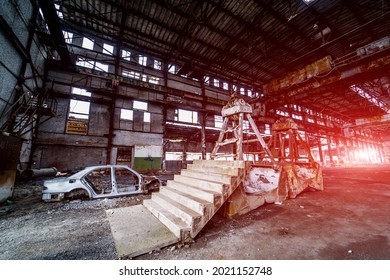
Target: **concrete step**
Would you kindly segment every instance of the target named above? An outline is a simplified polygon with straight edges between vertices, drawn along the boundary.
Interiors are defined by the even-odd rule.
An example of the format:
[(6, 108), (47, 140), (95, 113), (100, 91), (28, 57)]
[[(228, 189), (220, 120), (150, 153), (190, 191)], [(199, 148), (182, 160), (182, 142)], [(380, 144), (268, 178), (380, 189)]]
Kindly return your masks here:
[(242, 161), (234, 160), (235, 161), (229, 160), (194, 160), (193, 163), (193, 165), (205, 166), (224, 167), (230, 167), (241, 168), (245, 168), (245, 161), (241, 160)]
[(170, 212), (184, 220), (186, 223), (192, 225), (192, 226), (197, 225), (200, 221), (202, 217), (202, 215), (196, 212), (177, 201), (174, 200), (159, 192), (155, 193), (153, 193), (151, 199), (157, 203), (159, 204)]
[(174, 176), (174, 181), (180, 182), (189, 185), (194, 186), (201, 189), (217, 192), (222, 194), (227, 187), (222, 183), (214, 182), (205, 180), (204, 178), (195, 178), (177, 174), (175, 175)]
[(187, 167), (188, 170), (193, 170), (201, 172), (208, 172), (213, 173), (224, 174), (232, 176), (238, 176), (239, 172), (239, 169), (234, 167), (220, 166), (211, 166), (188, 164)]
[(174, 235), (180, 239), (185, 235), (185, 232), (190, 232), (191, 230), (191, 225), (190, 225), (186, 223), (180, 218), (169, 211), (154, 201), (150, 199), (147, 199), (143, 201), (143, 205), (157, 218), (161, 221), (161, 223), (165, 225), (169, 230), (173, 232)]
[(215, 204), (219, 202), (220, 203), (222, 196), (222, 194), (214, 191), (209, 190), (201, 189), (195, 186), (188, 185), (184, 183), (173, 180), (171, 180), (167, 182), (167, 187), (169, 187), (176, 190), (190, 195), (198, 198), (205, 201)]
[(196, 178), (203, 180), (222, 183), (225, 184), (230, 185), (232, 181), (232, 176), (224, 174), (213, 173), (205, 172), (200, 171), (183, 169), (181, 172), (181, 175), (189, 177)]
[(166, 186), (161, 187), (159, 192), (152, 193), (152, 199), (144, 201), (144, 205), (165, 225), (175, 233), (181, 240), (189, 236), (193, 238), (198, 234), (243, 179), (245, 165), (244, 161), (216, 161), (194, 161), (194, 164), (188, 165), (188, 169), (181, 170), (181, 174), (174, 176), (174, 180), (168, 180)]
[(161, 187), (160, 189), (160, 193), (180, 203), (198, 213), (201, 215), (205, 215), (206, 211), (206, 208), (208, 208), (210, 213), (211, 208), (213, 208), (213, 203), (203, 200), (189, 194), (185, 193), (173, 188), (167, 186), (165, 187)]

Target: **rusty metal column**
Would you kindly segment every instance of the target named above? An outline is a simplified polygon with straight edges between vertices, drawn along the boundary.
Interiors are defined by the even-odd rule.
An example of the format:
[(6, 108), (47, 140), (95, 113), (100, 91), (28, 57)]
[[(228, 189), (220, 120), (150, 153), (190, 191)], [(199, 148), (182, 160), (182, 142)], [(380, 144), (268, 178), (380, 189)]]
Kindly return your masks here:
[[(167, 150), (166, 146), (168, 142), (166, 141), (167, 135), (167, 125), (166, 127), (167, 119), (167, 109), (165, 105), (162, 105), (163, 120), (162, 123), (163, 128), (162, 129), (163, 133), (162, 134), (162, 162), (161, 166), (162, 170), (166, 170), (166, 150)], [(162, 63), (163, 76), (164, 90), (166, 91), (168, 84), (168, 63), (164, 60)], [(168, 100), (167, 99), (167, 95), (165, 91), (163, 97), (164, 101)]]
[(334, 164), (333, 159), (332, 153), (331, 150), (331, 137), (329, 136), (327, 136), (326, 140), (327, 138), (328, 153), (331, 166), (332, 165)]
[(318, 140), (318, 144), (319, 154), (321, 165), (324, 165), (324, 158), (322, 149), (321, 136), (320, 136)]
[(242, 146), (243, 140), (243, 122), (244, 114), (242, 113), (239, 114), (238, 129), (238, 135), (236, 147), (236, 151), (237, 151), (236, 155), (236, 159), (238, 160), (242, 160), (244, 159), (243, 154), (243, 144)]
[(349, 147), (348, 143), (349, 143), (347, 139), (344, 139), (343, 144), (344, 144), (345, 158), (345, 164), (346, 162), (350, 163), (351, 161), (351, 159)]
[(162, 152), (161, 169), (165, 171), (166, 169), (166, 146), (168, 142), (165, 140), (167, 132), (166, 131), (166, 127), (167, 111), (165, 106), (164, 105), (162, 109), (163, 117), (163, 128), (162, 145)]
[(188, 143), (188, 139), (186, 139), (181, 143), (183, 143), (182, 152), (183, 156), (182, 157), (182, 169), (186, 169), (187, 167), (187, 157)]
[(206, 113), (202, 112), (200, 115), (201, 134), (201, 148), (202, 160), (205, 160), (206, 158)]
[[(206, 139), (206, 123), (207, 115), (204, 111), (202, 112), (201, 113), (200, 123), (201, 125), (201, 155), (203, 161), (204, 159), (205, 161), (207, 152)], [(201, 93), (203, 98), (202, 102), (202, 106), (203, 110), (206, 106), (205, 104), (206, 96), (204, 80), (202, 78), (200, 81), (201, 91)]]
[(337, 162), (338, 165), (340, 162), (340, 151), (339, 142), (339, 138), (335, 138), (336, 146)]

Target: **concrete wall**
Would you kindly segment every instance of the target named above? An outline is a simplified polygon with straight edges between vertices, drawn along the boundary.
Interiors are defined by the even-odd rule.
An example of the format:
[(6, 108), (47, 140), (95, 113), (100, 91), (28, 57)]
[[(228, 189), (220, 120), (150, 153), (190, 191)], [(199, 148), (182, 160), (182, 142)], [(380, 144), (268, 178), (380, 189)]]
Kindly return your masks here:
[[(10, 40), (10, 36), (6, 35), (2, 30), (0, 33), (0, 40), (1, 44), (0, 59), (1, 62), (0, 67), (0, 117), (0, 127), (5, 123), (10, 115), (11, 111), (8, 110), (13, 103), (15, 94), (14, 89), (17, 82), (17, 78), (20, 74), (20, 72), (23, 61), (21, 54), (16, 49)], [(21, 17), (28, 19), (31, 17), (32, 11), (31, 3), (28, 1), (23, 1), (19, 0), (14, 2), (19, 6), (18, 10), (14, 5), (7, 1), (1, 5), (0, 14), (11, 28), (25, 48), (26, 47), (28, 35), (28, 30)]]
[[(136, 146), (155, 146), (162, 147), (163, 118), (161, 106), (149, 103), (147, 113), (150, 113), (151, 122), (144, 122), (143, 118), (145, 111), (139, 110), (133, 110), (133, 120), (121, 120), (120, 116), (121, 108), (128, 109), (133, 109), (133, 100), (129, 99), (117, 98), (115, 102), (112, 145), (111, 153), (111, 157), (107, 158), (107, 151), (109, 143), (109, 128), (111, 115), (109, 105), (90, 102), (90, 106), (87, 135), (77, 135), (67, 133), (66, 128), (71, 97), (70, 94), (69, 97), (57, 98), (58, 106), (57, 116), (51, 119), (40, 126), (34, 154), (34, 168), (56, 167), (60, 170), (70, 170), (79, 169), (86, 166), (102, 164), (116, 164), (118, 149), (127, 149), (131, 150)], [(146, 166), (144, 162), (137, 159), (137, 164), (134, 156), (129, 165), (144, 171), (150, 162)], [(152, 169), (160, 168), (161, 154), (153, 162)], [(68, 94), (71, 90), (67, 87), (58, 88), (64, 94)], [(93, 92), (91, 98), (98, 98)]]
[(106, 158), (107, 151), (106, 150), (108, 141), (109, 123), (110, 116), (107, 105), (90, 103), (90, 108), (87, 135), (79, 135), (66, 133), (66, 126), (70, 103), (70, 99), (66, 98), (57, 98), (58, 108), (57, 115), (40, 126), (33, 159), (34, 161), (34, 168), (38, 168), (55, 167), (60, 170), (72, 170), (79, 169), (86, 166), (104, 164), (108, 162)]
[[(43, 84), (42, 76), (44, 72), (44, 60), (46, 55), (38, 41), (37, 36), (30, 31), (31, 23), (35, 23), (33, 15), (37, 15), (38, 9), (34, 14), (34, 8), (31, 1), (16, 0), (14, 1), (1, 1), (0, 16), (2, 20), (2, 26), (0, 26), (0, 129), (4, 129), (8, 133), (14, 134), (18, 131), (10, 125), (5, 124), (12, 124), (11, 120), (12, 112), (16, 108), (15, 104), (19, 95), (29, 92), (37, 93), (37, 88), (41, 88)], [(11, 150), (6, 149), (0, 152), (0, 162), (7, 164), (6, 169), (9, 171), (4, 171), (2, 166), (0, 172), (0, 192), (0, 202), (4, 199), (5, 195), (3, 191), (4, 189), (7, 196), (11, 196), (18, 163), (20, 163), (19, 168), (23, 168), (27, 166), (30, 160), (32, 145), (34, 123), (31, 123), (19, 134), (23, 136), (17, 140), (9, 140), (14, 137), (3, 137), (1, 147), (13, 147), (11, 156), (10, 154)], [(15, 89), (18, 84), (19, 93)], [(6, 190), (6, 185), (11, 188)], [(25, 80), (18, 78), (23, 76)], [(34, 26), (31, 30), (35, 30)]]

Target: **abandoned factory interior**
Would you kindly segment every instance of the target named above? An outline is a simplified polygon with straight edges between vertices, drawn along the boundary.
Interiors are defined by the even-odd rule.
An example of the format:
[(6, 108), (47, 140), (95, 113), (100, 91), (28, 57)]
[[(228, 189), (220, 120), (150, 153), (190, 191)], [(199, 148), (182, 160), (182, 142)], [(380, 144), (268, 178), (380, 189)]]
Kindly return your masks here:
[(133, 0), (2, 0), (0, 12), (0, 212), (0, 259), (312, 259), (390, 259), (390, 0)]

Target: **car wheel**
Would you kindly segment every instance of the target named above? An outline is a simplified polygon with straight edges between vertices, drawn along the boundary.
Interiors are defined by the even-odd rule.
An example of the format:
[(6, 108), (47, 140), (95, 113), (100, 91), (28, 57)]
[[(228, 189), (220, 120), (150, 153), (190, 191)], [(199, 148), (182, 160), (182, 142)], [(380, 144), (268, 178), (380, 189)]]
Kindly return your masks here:
[(82, 189), (75, 189), (77, 190), (73, 190), (70, 192), (65, 194), (65, 198), (70, 200), (79, 199), (84, 199), (89, 198), (88, 192)]

